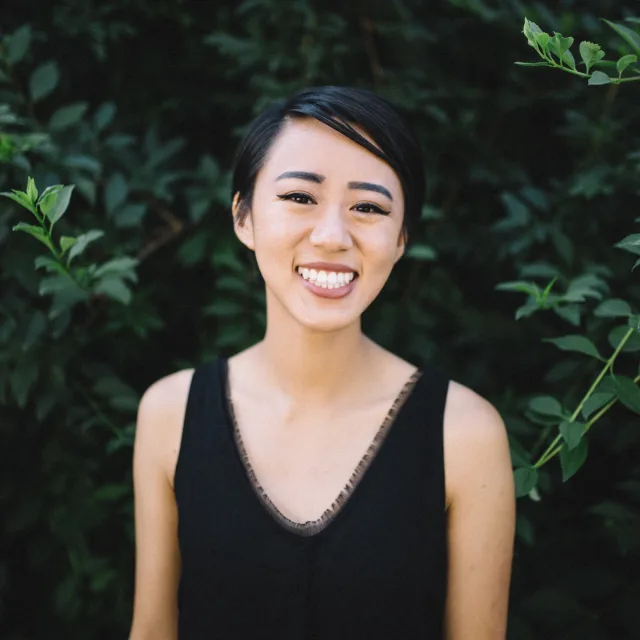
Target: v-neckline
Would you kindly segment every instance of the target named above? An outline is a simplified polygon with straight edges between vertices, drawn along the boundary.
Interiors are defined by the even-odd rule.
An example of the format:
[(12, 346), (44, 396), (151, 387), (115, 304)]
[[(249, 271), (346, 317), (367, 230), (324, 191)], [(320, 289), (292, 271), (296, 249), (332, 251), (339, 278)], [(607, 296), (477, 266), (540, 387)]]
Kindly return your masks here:
[(347, 483), (330, 505), (317, 520), (297, 522), (284, 515), (272, 501), (260, 483), (252, 466), (241, 436), (232, 399), (227, 358), (218, 357), (221, 388), (221, 396), (232, 445), (254, 496), (258, 501), (266, 515), (282, 530), (299, 538), (315, 538), (329, 527), (344, 510), (346, 505), (350, 502), (358, 486), (369, 470), (381, 449), (398, 417), (423, 373), (422, 369), (417, 369), (407, 380), (398, 394), (373, 438), (351, 475)]

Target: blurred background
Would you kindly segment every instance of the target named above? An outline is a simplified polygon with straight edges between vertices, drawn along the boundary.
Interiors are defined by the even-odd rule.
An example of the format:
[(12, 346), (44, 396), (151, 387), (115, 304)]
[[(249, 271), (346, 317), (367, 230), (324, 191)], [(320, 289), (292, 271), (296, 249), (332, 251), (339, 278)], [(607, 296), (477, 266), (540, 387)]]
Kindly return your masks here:
[[(539, 396), (551, 397), (571, 413), (602, 368), (602, 362), (543, 340), (572, 334), (585, 336), (608, 358), (626, 322), (601, 306), (613, 297), (637, 306), (640, 291), (633, 256), (612, 246), (637, 229), (640, 188), (640, 84), (588, 86), (587, 81), (556, 70), (514, 66), (515, 60), (538, 61), (521, 32), (525, 16), (546, 30), (600, 43), (611, 60), (630, 49), (603, 21), (640, 16), (638, 0), (441, 0), (353, 0), (218, 0), (214, 2), (169, 0), (3, 0), (0, 16), (0, 190), (23, 189), (31, 175), (40, 189), (58, 183), (75, 185), (69, 208), (55, 232), (78, 239), (76, 273), (97, 283), (90, 292), (76, 290), (35, 260), (47, 250), (30, 236), (10, 230), (32, 214), (5, 198), (0, 203), (0, 639), (5, 640), (111, 639), (127, 637), (131, 617), (133, 574), (133, 523), (131, 461), (137, 403), (146, 386), (163, 375), (248, 346), (262, 337), (264, 295), (253, 260), (231, 233), (229, 167), (235, 145), (251, 117), (271, 101), (308, 85), (335, 84), (374, 88), (400, 107), (415, 127), (427, 155), (428, 198), (411, 253), (400, 262), (384, 292), (365, 316), (365, 329), (373, 338), (416, 364), (428, 359), (491, 400), (507, 421), (515, 466), (532, 463), (555, 435), (555, 424), (541, 415)], [(590, 432), (585, 465), (565, 483), (557, 457), (541, 468), (537, 488), (518, 501), (518, 522), (508, 638), (582, 640), (640, 638), (640, 423), (626, 406), (613, 406)], [(566, 295), (555, 309), (516, 313), (527, 295), (495, 289), (501, 282), (526, 281), (544, 287), (555, 277), (554, 290)], [(638, 334), (616, 361), (616, 373), (638, 374)]]

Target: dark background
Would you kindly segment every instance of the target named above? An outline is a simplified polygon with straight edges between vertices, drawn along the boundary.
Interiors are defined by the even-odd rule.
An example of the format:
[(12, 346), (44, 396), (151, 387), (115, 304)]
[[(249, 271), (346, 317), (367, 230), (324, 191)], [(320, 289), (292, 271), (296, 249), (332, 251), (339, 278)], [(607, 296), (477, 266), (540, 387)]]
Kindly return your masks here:
[[(23, 188), (30, 174), (41, 188), (58, 182), (76, 184), (71, 206), (56, 230), (70, 236), (98, 228), (106, 232), (75, 263), (86, 267), (123, 255), (138, 257), (137, 282), (126, 281), (133, 296), (99, 295), (52, 314), (51, 296), (37, 294), (44, 275), (33, 262), (45, 250), (31, 238), (10, 228), (30, 215), (5, 198), (0, 207), (0, 638), (10, 640), (126, 638), (131, 617), (133, 566), (131, 456), (137, 401), (146, 387), (157, 378), (220, 353), (230, 354), (261, 338), (263, 293), (252, 259), (231, 234), (229, 168), (235, 143), (249, 119), (270, 101), (307, 85), (340, 84), (374, 88), (400, 106), (419, 134), (427, 156), (428, 200), (411, 255), (401, 261), (384, 292), (364, 318), (370, 336), (415, 363), (429, 359), (494, 402), (508, 424), (515, 466), (534, 461), (555, 434), (532, 415), (528, 402), (537, 395), (552, 395), (571, 413), (603, 366), (585, 355), (562, 351), (542, 339), (577, 333), (589, 337), (607, 358), (613, 352), (609, 332), (625, 320), (593, 314), (603, 300), (622, 297), (636, 309), (639, 292), (633, 257), (612, 245), (637, 230), (640, 175), (640, 85), (588, 87), (586, 81), (558, 71), (517, 67), (515, 60), (537, 60), (521, 32), (525, 15), (549, 32), (560, 31), (579, 40), (598, 41), (613, 60), (629, 49), (599, 18), (617, 21), (640, 13), (635, 1), (401, 0), (351, 2), (290, 0), (183, 2), (175, 0), (4, 0), (0, 9), (0, 105), (7, 104), (13, 119), (0, 110), (0, 189)], [(542, 468), (536, 493), (520, 500), (512, 590), (509, 639), (600, 639), (640, 637), (640, 428), (637, 415), (617, 404), (592, 428), (585, 467), (563, 484), (557, 457)], [(557, 274), (557, 292), (582, 289), (575, 302), (516, 321), (514, 315), (526, 296), (495, 290), (500, 282), (528, 279), (543, 287)], [(34, 72), (53, 61), (59, 71), (41, 71), (55, 85), (44, 97), (33, 99)], [(638, 375), (637, 343), (616, 362), (616, 372)], [(84, 102), (75, 112), (58, 109)]]

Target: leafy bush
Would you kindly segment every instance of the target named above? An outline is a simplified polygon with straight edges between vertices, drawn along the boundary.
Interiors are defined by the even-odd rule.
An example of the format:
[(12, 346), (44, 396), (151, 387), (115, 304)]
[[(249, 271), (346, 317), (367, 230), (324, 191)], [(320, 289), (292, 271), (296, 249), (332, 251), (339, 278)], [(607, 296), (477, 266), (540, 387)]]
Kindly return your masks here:
[[(109, 638), (125, 635), (131, 614), (133, 555), (131, 452), (137, 403), (142, 389), (160, 376), (219, 354), (234, 352), (261, 338), (264, 297), (254, 263), (233, 237), (229, 220), (229, 161), (240, 130), (265, 103), (304, 85), (334, 83), (373, 87), (403, 107), (427, 150), (429, 197), (411, 254), (400, 263), (384, 293), (364, 319), (371, 336), (412, 361), (432, 360), (497, 404), (507, 423), (521, 493), (533, 498), (520, 501), (509, 636), (513, 638), (632, 638), (638, 626), (640, 511), (637, 411), (637, 293), (629, 250), (635, 254), (640, 146), (636, 87), (620, 84), (636, 72), (633, 62), (596, 91), (571, 78), (513, 67), (526, 49), (517, 31), (524, 14), (560, 33), (574, 33), (623, 59), (633, 46), (597, 20), (601, 14), (632, 31), (634, 3), (593, 2), (533, 3), (455, 0), (434, 8), (405, 0), (354, 5), (276, 0), (205, 3), (70, 0), (47, 5), (24, 0), (6, 17), (0, 52), (0, 188), (26, 203), (28, 211), (6, 198), (0, 199), (0, 469), (3, 553), (0, 563), (0, 635), (8, 639)], [(544, 64), (584, 73), (570, 65), (550, 37)], [(500, 289), (527, 294), (514, 322), (514, 298)], [(562, 443), (560, 467), (544, 464)], [(611, 70), (599, 59), (585, 73)], [(588, 463), (566, 483), (587, 454)], [(28, 184), (23, 196), (10, 190)]]

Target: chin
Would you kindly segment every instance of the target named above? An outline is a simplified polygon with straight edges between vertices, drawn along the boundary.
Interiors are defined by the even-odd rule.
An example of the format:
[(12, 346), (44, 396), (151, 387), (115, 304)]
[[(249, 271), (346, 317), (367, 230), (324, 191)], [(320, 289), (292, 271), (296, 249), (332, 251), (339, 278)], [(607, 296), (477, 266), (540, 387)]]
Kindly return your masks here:
[(341, 314), (311, 313), (307, 313), (300, 314), (292, 314), (293, 317), (301, 327), (309, 331), (320, 333), (332, 333), (344, 330), (359, 322), (360, 318), (360, 314)]

